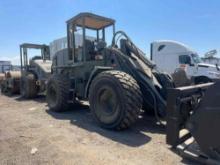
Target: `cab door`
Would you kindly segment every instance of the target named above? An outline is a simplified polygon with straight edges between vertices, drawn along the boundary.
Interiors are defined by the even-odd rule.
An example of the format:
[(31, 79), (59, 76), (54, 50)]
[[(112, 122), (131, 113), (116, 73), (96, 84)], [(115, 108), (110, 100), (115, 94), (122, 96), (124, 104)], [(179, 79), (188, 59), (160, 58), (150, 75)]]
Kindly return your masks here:
[(184, 69), (186, 72), (188, 77), (190, 77), (195, 76), (197, 72), (197, 68), (194, 63), (193, 60), (192, 60), (190, 55), (181, 55), (180, 54), (179, 59), (180, 68)]

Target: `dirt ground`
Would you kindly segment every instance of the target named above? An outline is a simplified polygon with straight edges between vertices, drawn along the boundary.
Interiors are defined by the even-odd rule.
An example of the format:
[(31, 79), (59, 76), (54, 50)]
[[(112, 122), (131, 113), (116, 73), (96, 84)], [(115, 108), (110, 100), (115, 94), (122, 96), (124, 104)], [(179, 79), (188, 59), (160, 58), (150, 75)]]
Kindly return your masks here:
[(87, 165), (108, 165), (106, 164), (123, 165), (149, 165), (156, 164), (160, 165), (187, 164), (193, 164), (184, 160), (175, 153), (169, 149), (169, 146), (165, 144), (165, 129), (156, 125), (153, 118), (144, 116), (130, 129), (120, 132), (111, 131), (100, 128), (95, 121), (94, 121), (87, 105), (78, 106), (73, 108), (73, 110), (60, 114), (48, 111), (44, 96), (40, 96), (34, 100), (22, 100), (19, 96), (9, 97), (0, 95), (0, 164), (18, 165), (33, 164), (55, 164), (59, 165), (64, 164)]

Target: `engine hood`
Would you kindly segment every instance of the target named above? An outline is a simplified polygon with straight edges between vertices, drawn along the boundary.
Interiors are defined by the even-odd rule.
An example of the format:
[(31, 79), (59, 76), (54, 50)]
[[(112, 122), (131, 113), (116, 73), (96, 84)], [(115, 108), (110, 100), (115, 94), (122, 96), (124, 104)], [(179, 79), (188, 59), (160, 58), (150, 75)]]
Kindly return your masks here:
[(198, 63), (198, 67), (207, 67), (208, 69), (208, 67), (212, 68), (216, 68), (216, 65), (209, 64), (205, 63)]

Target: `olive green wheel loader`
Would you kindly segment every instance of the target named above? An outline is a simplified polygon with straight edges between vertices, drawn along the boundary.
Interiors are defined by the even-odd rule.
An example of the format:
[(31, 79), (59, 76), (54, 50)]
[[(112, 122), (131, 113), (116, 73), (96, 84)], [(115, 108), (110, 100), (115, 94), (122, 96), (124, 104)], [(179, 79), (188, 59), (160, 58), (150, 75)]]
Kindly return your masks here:
[[(104, 128), (120, 130), (130, 127), (138, 118), (143, 108), (146, 111), (153, 111), (157, 118), (165, 117), (166, 113), (166, 104), (167, 88), (173, 87), (173, 83), (171, 77), (164, 73), (160, 72), (152, 62), (146, 58), (145, 54), (139, 49), (123, 31), (115, 32), (115, 20), (90, 13), (81, 13), (67, 21), (67, 48), (56, 53), (52, 61), (52, 74), (47, 84), (47, 100), (50, 110), (57, 112), (61, 112), (70, 109), (70, 105), (82, 100), (89, 101), (91, 111), (97, 122)], [(76, 33), (82, 33), (82, 40), (81, 45), (77, 44)], [(107, 46), (108, 38), (112, 35), (112, 42)], [(90, 34), (96, 34), (93, 36)]]

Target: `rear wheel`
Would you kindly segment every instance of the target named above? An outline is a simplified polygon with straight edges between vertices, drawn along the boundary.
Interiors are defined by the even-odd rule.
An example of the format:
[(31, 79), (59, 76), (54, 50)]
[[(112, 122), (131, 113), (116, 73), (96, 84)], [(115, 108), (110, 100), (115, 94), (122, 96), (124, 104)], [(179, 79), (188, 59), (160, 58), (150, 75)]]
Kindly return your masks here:
[(139, 85), (137, 83), (131, 76), (126, 73), (119, 71), (104, 71), (98, 75), (92, 82), (89, 93), (89, 101), (91, 110), (95, 118), (101, 126), (107, 128), (112, 129), (116, 129), (118, 130), (127, 128), (137, 120), (141, 110), (142, 104), (142, 96)]
[(196, 84), (201, 84), (205, 83), (214, 82), (212, 80), (207, 77), (203, 76), (199, 76), (201, 77), (195, 77), (194, 82)]
[(51, 110), (56, 112), (60, 112), (65, 111), (69, 109), (69, 102), (68, 104), (69, 96), (70, 83), (69, 81), (65, 76), (61, 75), (53, 75), (49, 80), (47, 86), (46, 97), (48, 105), (50, 109)]
[(4, 94), (7, 92), (6, 84), (6, 80), (4, 80), (1, 84), (1, 93)]
[(38, 92), (38, 88), (36, 84), (36, 80), (37, 81), (34, 75), (35, 74), (29, 73), (25, 76), (21, 77), (21, 85), (20, 83), (21, 89), (20, 87), (21, 92), (20, 90), (22, 97), (29, 99), (27, 98), (33, 98), (37, 96)]

